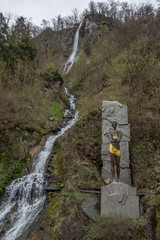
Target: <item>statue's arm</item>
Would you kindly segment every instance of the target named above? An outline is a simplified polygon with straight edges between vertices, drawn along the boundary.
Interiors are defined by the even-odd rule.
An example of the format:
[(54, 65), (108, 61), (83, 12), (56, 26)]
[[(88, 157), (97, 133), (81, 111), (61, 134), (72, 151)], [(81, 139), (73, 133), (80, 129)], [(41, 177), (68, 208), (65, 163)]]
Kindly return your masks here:
[(108, 130), (103, 134), (105, 135), (109, 138), (110, 142), (113, 141), (112, 136), (110, 133), (110, 129), (106, 129)]
[(109, 132), (108, 135), (108, 137), (111, 143), (113, 141), (112, 136)]

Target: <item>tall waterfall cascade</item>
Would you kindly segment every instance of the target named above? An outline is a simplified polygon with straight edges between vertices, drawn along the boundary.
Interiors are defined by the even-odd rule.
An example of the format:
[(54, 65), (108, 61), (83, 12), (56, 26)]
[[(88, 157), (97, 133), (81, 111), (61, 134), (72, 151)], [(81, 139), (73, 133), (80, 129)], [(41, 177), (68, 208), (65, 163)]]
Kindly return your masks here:
[(67, 74), (68, 74), (68, 73), (71, 69), (73, 64), (77, 57), (78, 44), (79, 38), (79, 32), (82, 25), (82, 23), (81, 21), (75, 35), (73, 49), (71, 54), (65, 65), (64, 69), (64, 73)]
[[(78, 119), (78, 112), (75, 108), (75, 95), (69, 94), (67, 88), (65, 88), (65, 92), (69, 99), (70, 108), (65, 111), (64, 116), (70, 119), (65, 126), (63, 126), (59, 132), (55, 135), (49, 136), (46, 141), (43, 150), (37, 155), (37, 159), (34, 167), (31, 173), (13, 181), (10, 186), (7, 187), (5, 192), (4, 199), (1, 204), (0, 209), (0, 240), (13, 240), (20, 239), (21, 236), (25, 234), (33, 223), (38, 217), (41, 211), (43, 210), (46, 198), (44, 191), (44, 180), (45, 170), (52, 153), (54, 145), (56, 139), (64, 134), (67, 130), (73, 126)], [(76, 32), (74, 40), (73, 52), (66, 63), (64, 71), (66, 74), (70, 71), (73, 64), (76, 58), (79, 36), (79, 30), (83, 22), (81, 22)]]

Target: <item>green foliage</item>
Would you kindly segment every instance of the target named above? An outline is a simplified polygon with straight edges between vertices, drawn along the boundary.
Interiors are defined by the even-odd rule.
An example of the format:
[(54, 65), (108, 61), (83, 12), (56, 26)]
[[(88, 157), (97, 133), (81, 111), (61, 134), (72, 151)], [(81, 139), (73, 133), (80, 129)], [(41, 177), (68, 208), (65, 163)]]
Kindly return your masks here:
[(46, 108), (46, 118), (53, 117), (56, 119), (61, 120), (64, 115), (64, 112), (60, 103), (58, 102), (52, 102), (48, 99), (46, 99), (45, 101), (45, 105), (46, 104), (48, 108)]
[(149, 40), (147, 39), (143, 38), (130, 44), (130, 48), (125, 50), (117, 56), (113, 63), (114, 63), (114, 70), (113, 68), (114, 73), (117, 73), (117, 76), (121, 77), (122, 81), (123, 84), (128, 83), (128, 84), (132, 84), (135, 88), (136, 85), (136, 91), (138, 88), (145, 91), (147, 90), (147, 88), (151, 87), (151, 84), (148, 78), (148, 67), (155, 63), (155, 57), (153, 49), (151, 44)]
[(59, 75), (58, 70), (53, 63), (51, 64), (49, 64), (44, 67), (43, 71), (43, 75), (46, 80), (55, 80), (57, 78), (61, 78), (60, 73)]
[(60, 119), (64, 116), (64, 112), (60, 103), (56, 102), (53, 102), (52, 106), (54, 114), (54, 117), (58, 119)]
[(21, 172), (22, 170), (22, 165), (18, 163), (15, 165), (14, 173), (15, 171), (15, 174), (17, 174)]
[(31, 39), (31, 30), (28, 23), (27, 22), (23, 17), (19, 17), (21, 18), (18, 18), (15, 25), (10, 29), (6, 22), (4, 23), (1, 28), (0, 35), (0, 54), (1, 60), (5, 62), (6, 67), (6, 71), (11, 71), (13, 75), (14, 74), (17, 63), (18, 60), (27, 61), (27, 62), (32, 61), (35, 59), (37, 51), (36, 48)]
[[(8, 143), (10, 146), (10, 148), (8, 148), (8, 152), (10, 153), (5, 153), (4, 149), (3, 148), (3, 144), (2, 146), (0, 160), (0, 181), (0, 185), (4, 187), (5, 186), (9, 184), (12, 179), (20, 176), (28, 158), (29, 158), (29, 154), (26, 153), (22, 146), (22, 141), (21, 143), (19, 140), (18, 145), (14, 143), (14, 145), (12, 145), (9, 141)], [(16, 146), (15, 148), (14, 150), (14, 146)], [(21, 152), (21, 150), (23, 151), (25, 152)]]
[(8, 172), (4, 172), (1, 178), (0, 179), (0, 183), (4, 185), (7, 185), (9, 183), (10, 177), (9, 173)]
[(25, 61), (33, 61), (35, 59), (37, 51), (36, 48), (33, 43), (31, 39), (30, 33), (29, 30), (26, 30), (23, 34), (21, 38), (21, 41), (19, 43), (19, 52), (18, 54), (20, 58), (21, 59)]

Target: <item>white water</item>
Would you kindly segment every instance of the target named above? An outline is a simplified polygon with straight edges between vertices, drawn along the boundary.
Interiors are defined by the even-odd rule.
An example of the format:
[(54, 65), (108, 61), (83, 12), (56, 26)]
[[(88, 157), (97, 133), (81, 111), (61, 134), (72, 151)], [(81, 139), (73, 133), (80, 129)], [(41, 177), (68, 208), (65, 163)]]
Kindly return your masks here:
[(65, 111), (65, 116), (73, 116), (72, 118), (56, 135), (48, 137), (45, 144), (43, 151), (40, 152), (37, 159), (34, 169), (32, 173), (21, 178), (14, 180), (11, 185), (7, 187), (5, 193), (7, 201), (3, 202), (0, 208), (0, 236), (2, 240), (15, 240), (27, 231), (34, 221), (38, 216), (43, 209), (46, 197), (44, 193), (44, 178), (45, 168), (52, 151), (54, 144), (55, 140), (66, 132), (70, 128), (74, 125), (78, 118), (78, 111), (75, 110), (75, 96), (69, 94), (65, 87), (65, 92), (69, 98), (70, 108)]
[(76, 59), (77, 50), (78, 48), (79, 32), (79, 31), (81, 27), (82, 23), (81, 21), (75, 35), (73, 49), (72, 53), (69, 58), (65, 65), (64, 69), (64, 73), (67, 74), (68, 74), (68, 73), (71, 69), (73, 64)]

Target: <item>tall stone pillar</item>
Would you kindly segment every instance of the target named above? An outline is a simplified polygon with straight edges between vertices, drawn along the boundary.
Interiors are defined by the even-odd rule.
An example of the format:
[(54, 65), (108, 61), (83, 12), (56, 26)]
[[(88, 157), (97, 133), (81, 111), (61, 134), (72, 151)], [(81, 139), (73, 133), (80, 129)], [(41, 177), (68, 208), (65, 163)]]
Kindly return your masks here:
[(103, 101), (102, 108), (102, 143), (101, 154), (101, 158), (103, 162), (102, 174), (102, 178), (106, 179), (107, 178), (111, 179), (111, 166), (109, 150), (109, 146), (110, 142), (108, 137), (107, 134), (108, 129), (112, 127), (112, 122), (116, 120), (118, 124), (116, 129), (121, 131), (123, 135), (120, 144), (121, 155), (120, 164), (120, 181), (125, 183), (131, 185), (131, 176), (130, 163), (129, 152), (130, 130), (130, 126), (128, 122), (128, 111), (127, 106), (123, 105), (116, 101)]

